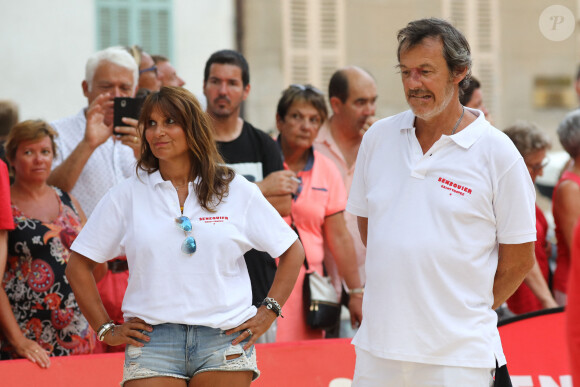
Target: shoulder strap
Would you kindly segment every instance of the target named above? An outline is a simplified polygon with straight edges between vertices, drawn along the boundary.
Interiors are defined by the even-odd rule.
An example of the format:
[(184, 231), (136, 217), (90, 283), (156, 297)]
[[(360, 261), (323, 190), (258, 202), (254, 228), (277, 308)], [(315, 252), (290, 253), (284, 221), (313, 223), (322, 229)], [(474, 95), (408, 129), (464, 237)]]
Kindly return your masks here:
[(70, 208), (78, 215), (78, 212), (69, 194), (66, 192), (58, 188), (56, 188), (57, 195), (58, 195), (61, 201), (62, 205), (65, 205)]
[[(297, 235), (299, 240), (302, 242), (301, 239), (300, 235), (295, 225), (294, 220), (292, 214), (292, 212), (290, 210), (291, 227)], [(306, 253), (305, 255), (304, 264), (305, 268), (308, 272), (309, 269), (309, 266), (307, 260)]]

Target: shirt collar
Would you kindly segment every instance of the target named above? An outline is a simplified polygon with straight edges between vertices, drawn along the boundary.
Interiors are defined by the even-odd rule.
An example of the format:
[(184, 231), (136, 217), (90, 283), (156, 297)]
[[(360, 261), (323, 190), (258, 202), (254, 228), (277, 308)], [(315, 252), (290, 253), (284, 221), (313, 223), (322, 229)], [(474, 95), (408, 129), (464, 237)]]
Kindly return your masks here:
[(158, 170), (152, 173), (148, 173), (145, 171), (140, 170), (140, 172), (148, 178), (149, 182), (152, 186), (163, 185), (167, 184), (168, 182), (162, 179), (162, 178), (159, 171)]
[[(466, 112), (471, 112), (477, 116), (476, 120), (470, 124), (458, 133), (451, 136), (443, 135), (449, 138), (458, 145), (466, 149), (470, 148), (479, 138), (490, 123), (486, 121), (483, 112), (479, 110), (465, 107)], [(414, 134), (415, 130), (414, 124), (415, 116), (411, 110), (407, 110), (402, 118), (401, 131), (406, 130), (411, 130)]]
[[(304, 171), (308, 171), (312, 169), (314, 162), (314, 150), (313, 146), (311, 146), (308, 151), (309, 152), (307, 162), (303, 170)], [(280, 150), (280, 152), (282, 159), (285, 165), (284, 156), (281, 147), (281, 135), (279, 135), (276, 140), (276, 142)]]
[(315, 140), (315, 143), (320, 143), (324, 144), (329, 147), (332, 148), (336, 147), (336, 144), (331, 134), (330, 129), (330, 121), (328, 118), (322, 125), (317, 136)]
[[(139, 169), (138, 173), (138, 177), (142, 180), (148, 179), (149, 184), (154, 187), (157, 186), (167, 186), (172, 187), (172, 183), (170, 181), (164, 180), (158, 170), (152, 173), (148, 173), (140, 169)], [(194, 180), (194, 184), (198, 184), (200, 178), (198, 177)]]

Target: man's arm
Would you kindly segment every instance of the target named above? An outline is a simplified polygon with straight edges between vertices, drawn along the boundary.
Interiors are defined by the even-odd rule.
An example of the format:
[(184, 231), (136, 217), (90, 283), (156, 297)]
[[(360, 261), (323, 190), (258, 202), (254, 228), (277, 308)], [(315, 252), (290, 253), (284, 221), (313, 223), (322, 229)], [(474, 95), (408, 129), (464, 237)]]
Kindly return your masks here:
[(268, 201), (278, 212), (282, 217), (289, 216), (291, 212), (291, 202), (292, 200), (291, 195), (280, 195), (276, 196), (264, 196)]
[(357, 222), (359, 231), (361, 238), (361, 239), (365, 247), (367, 246), (367, 240), (368, 222), (368, 218), (359, 216), (358, 218), (357, 216)]
[(69, 156), (57, 167), (52, 171), (47, 181), (48, 185), (53, 185), (65, 191), (70, 192), (74, 187), (88, 160), (95, 149), (91, 147), (83, 140), (77, 146)]
[(112, 135), (112, 127), (107, 126), (104, 122), (104, 111), (106, 106), (113, 103), (108, 94), (100, 94), (87, 109), (87, 122), (83, 139), (63, 162), (52, 171), (47, 181), (48, 185), (53, 185), (67, 192), (71, 191), (74, 187), (86, 164), (92, 153)]
[[(352, 237), (346, 226), (343, 211), (326, 217), (323, 225), (324, 239), (331, 252), (338, 269), (340, 275), (345, 281), (349, 289), (360, 289), (362, 286), (360, 279), (356, 254), (353, 243)], [(348, 306), (351, 317), (351, 324), (353, 328), (359, 327), (362, 320), (362, 293), (351, 294)]]
[(493, 310), (501, 305), (515, 292), (535, 263), (535, 250), (534, 241), (520, 244), (499, 244), (499, 251), (498, 264), (494, 280), (493, 289), (494, 299)]
[(282, 216), (286, 216), (290, 214), (291, 208), (291, 194), (296, 193), (299, 185), (298, 180), (294, 172), (287, 170), (281, 170), (270, 173), (266, 178), (261, 181), (256, 183), (265, 197), (279, 213)]

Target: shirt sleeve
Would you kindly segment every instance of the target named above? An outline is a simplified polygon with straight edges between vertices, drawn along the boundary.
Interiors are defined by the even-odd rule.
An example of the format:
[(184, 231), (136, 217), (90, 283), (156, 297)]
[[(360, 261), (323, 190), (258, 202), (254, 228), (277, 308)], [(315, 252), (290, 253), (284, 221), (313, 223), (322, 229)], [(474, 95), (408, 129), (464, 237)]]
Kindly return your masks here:
[(367, 134), (363, 139), (357, 156), (353, 178), (347, 203), (346, 210), (356, 216), (368, 218), (368, 202), (366, 198), (366, 187), (365, 180), (366, 182), (365, 170), (367, 159), (367, 152), (366, 147), (368, 136)]
[(14, 230), (14, 221), (12, 215), (10, 196), (10, 186), (7, 165), (0, 159), (0, 230)]
[(92, 260), (100, 263), (105, 262), (118, 256), (123, 254), (123, 248), (122, 246), (125, 235), (126, 227), (125, 215), (122, 211), (118, 203), (125, 203), (118, 189), (110, 189), (97, 205), (83, 228), (75, 240), (71, 247), (72, 250)]
[(244, 182), (251, 185), (247, 187), (253, 191), (248, 204), (246, 208), (244, 216), (246, 220), (245, 229), (246, 236), (253, 245), (256, 250), (265, 251), (272, 257), (278, 257), (283, 253), (294, 243), (297, 238), (296, 234), (288, 225), (271, 204), (264, 197), (259, 189), (255, 184)]
[(529, 242), (536, 240), (535, 216), (535, 190), (527, 168), (522, 158), (520, 156), (507, 171), (503, 175), (499, 177), (497, 189), (494, 198), (493, 205), (497, 223), (496, 226), (498, 242), (502, 244), (517, 244)]

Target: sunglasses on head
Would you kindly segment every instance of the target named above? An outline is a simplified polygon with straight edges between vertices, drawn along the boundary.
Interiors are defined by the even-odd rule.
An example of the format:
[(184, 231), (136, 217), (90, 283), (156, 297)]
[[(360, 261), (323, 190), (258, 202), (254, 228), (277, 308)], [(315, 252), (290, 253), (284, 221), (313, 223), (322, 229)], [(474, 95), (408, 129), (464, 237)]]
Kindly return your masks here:
[(308, 85), (296, 84), (291, 84), (290, 87), (293, 88), (303, 91), (310, 91), (320, 95), (323, 95), (323, 92), (311, 85), (307, 84)]

